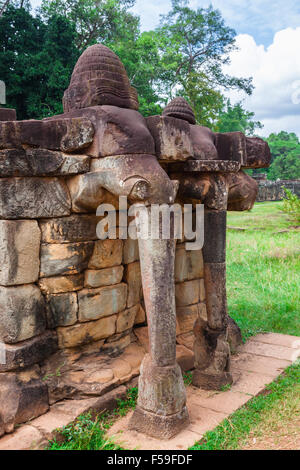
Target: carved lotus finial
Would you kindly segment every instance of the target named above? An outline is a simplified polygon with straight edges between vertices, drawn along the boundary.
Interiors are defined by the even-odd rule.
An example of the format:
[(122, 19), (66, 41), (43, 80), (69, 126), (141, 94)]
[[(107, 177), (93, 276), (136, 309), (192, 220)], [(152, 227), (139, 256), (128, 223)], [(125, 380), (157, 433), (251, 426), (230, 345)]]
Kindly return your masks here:
[(196, 124), (196, 121), (194, 113), (191, 107), (184, 98), (180, 97), (176, 97), (167, 105), (162, 114), (164, 116), (169, 116), (177, 118), (188, 121), (191, 124)]
[(76, 109), (100, 105), (110, 105), (137, 110), (138, 108), (138, 99), (136, 90), (131, 86), (124, 66), (118, 56), (107, 47), (101, 44), (96, 44), (87, 48), (80, 57), (75, 66), (68, 89), (64, 93), (63, 101), (64, 113)]

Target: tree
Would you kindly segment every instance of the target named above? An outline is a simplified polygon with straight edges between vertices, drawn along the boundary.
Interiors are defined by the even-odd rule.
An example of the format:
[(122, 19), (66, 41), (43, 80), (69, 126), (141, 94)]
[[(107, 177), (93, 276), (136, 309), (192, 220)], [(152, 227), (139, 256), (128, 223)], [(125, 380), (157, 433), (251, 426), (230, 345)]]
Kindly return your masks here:
[(226, 26), (220, 12), (212, 7), (193, 9), (189, 8), (187, 0), (172, 0), (172, 9), (167, 15), (163, 16), (160, 27), (155, 30), (160, 40), (160, 55), (165, 68), (165, 94), (169, 97), (179, 94), (185, 96), (194, 108), (197, 120), (202, 124), (210, 124), (217, 116), (221, 108), (221, 89), (235, 89), (242, 90), (248, 94), (252, 93), (253, 87), (250, 79), (245, 79), (226, 75), (223, 71), (223, 65), (230, 63), (230, 53), (236, 48), (235, 41), (236, 34), (234, 30)]
[(215, 127), (218, 132), (229, 132), (240, 131), (249, 136), (254, 135), (256, 129), (262, 129), (263, 125), (258, 121), (253, 120), (255, 114), (254, 112), (250, 112), (244, 109), (241, 102), (232, 105), (228, 99), (224, 104), (222, 111), (220, 113), (217, 121)]
[(268, 179), (275, 180), (278, 178), (283, 179), (300, 179), (300, 145), (299, 140), (296, 134), (282, 131), (279, 134), (273, 133), (266, 139), (270, 147), (272, 158), (271, 164), (267, 172), (268, 174)]
[(133, 35), (139, 34), (139, 19), (127, 10), (134, 5), (135, 0), (43, 0), (40, 11), (43, 18), (47, 20), (55, 14), (65, 17), (71, 23), (75, 25), (76, 35), (75, 41), (77, 47), (81, 53), (88, 46), (100, 42), (106, 44), (110, 42), (117, 42)]
[(152, 32), (145, 32), (130, 41), (109, 44), (109, 47), (119, 56), (123, 63), (127, 72), (129, 78), (133, 87), (137, 89), (139, 100), (139, 112), (145, 116), (160, 114), (162, 110), (160, 105), (161, 101), (160, 92), (160, 84), (163, 77), (163, 70), (159, 54), (158, 46), (155, 34)]
[(30, 10), (30, 1), (28, 0), (0, 0), (0, 17), (1, 17), (6, 9), (9, 5), (12, 5), (18, 8), (25, 8), (26, 10)]
[(64, 18), (56, 15), (49, 18), (48, 23), (44, 23), (39, 16), (31, 16), (29, 9), (19, 8), (9, 5), (0, 20), (0, 78), (6, 82), (7, 98), (7, 105), (16, 109), (18, 119), (40, 118), (54, 114), (62, 111), (61, 99), (64, 91), (68, 85), (71, 73), (78, 55), (74, 40), (75, 28)]

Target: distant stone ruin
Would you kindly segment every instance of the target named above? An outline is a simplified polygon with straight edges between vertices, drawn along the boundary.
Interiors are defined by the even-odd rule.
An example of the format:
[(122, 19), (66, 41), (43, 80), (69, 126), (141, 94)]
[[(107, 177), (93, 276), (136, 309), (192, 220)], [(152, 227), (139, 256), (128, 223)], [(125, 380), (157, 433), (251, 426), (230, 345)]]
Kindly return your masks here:
[(256, 200), (257, 202), (272, 201), (279, 201), (284, 199), (285, 195), (284, 188), (288, 189), (299, 197), (300, 197), (300, 180), (279, 180), (273, 181), (267, 180), (265, 174), (259, 174), (252, 177), (258, 182), (258, 191)]
[[(15, 426), (47, 412), (49, 405), (65, 399), (81, 399), (101, 395), (139, 375), (139, 391), (138, 404), (130, 423), (131, 428), (156, 437), (171, 438), (189, 422), (182, 371), (193, 369), (193, 385), (209, 389), (218, 389), (232, 382), (230, 367), (230, 348), (240, 341), (240, 330), (227, 315), (225, 262), (226, 210), (250, 210), (256, 198), (258, 184), (241, 169), (267, 167), (270, 161), (269, 147), (262, 139), (245, 137), (242, 133), (215, 134), (207, 128), (197, 125), (193, 111), (185, 100), (175, 97), (161, 115), (144, 118), (138, 111), (138, 98), (118, 57), (106, 47), (97, 44), (88, 48), (79, 59), (63, 99), (64, 114), (41, 120), (17, 121), (13, 110), (0, 109), (0, 227), (1, 233), (0, 308), (0, 340), (2, 344), (0, 371), (0, 434), (13, 432)], [(176, 242), (172, 229), (168, 239), (97, 239), (96, 227), (104, 215), (96, 215), (97, 207), (104, 202), (118, 208), (119, 196), (127, 196), (129, 204), (138, 203), (149, 213), (152, 204), (204, 205), (204, 249), (187, 251), (184, 238)], [(120, 210), (116, 223), (117, 231), (122, 227)]]

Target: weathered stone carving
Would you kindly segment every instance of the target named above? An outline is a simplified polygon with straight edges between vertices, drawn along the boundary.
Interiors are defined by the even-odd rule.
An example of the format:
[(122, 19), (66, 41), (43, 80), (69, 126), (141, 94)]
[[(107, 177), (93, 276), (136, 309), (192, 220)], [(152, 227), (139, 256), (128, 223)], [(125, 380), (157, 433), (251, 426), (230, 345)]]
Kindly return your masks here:
[[(6, 362), (0, 365), (0, 433), (13, 431), (14, 426), (47, 411), (48, 404), (67, 398), (83, 398), (102, 394), (140, 374), (138, 403), (129, 427), (156, 437), (170, 438), (186, 426), (189, 420), (181, 370), (190, 370), (195, 364), (194, 385), (209, 388), (218, 388), (231, 382), (229, 345), (235, 349), (241, 334), (227, 313), (225, 269), (226, 210), (249, 210), (255, 199), (258, 185), (241, 169), (268, 165), (270, 157), (268, 146), (261, 139), (245, 137), (242, 133), (215, 134), (208, 128), (197, 125), (193, 110), (183, 98), (177, 98), (168, 105), (161, 116), (142, 117), (138, 110), (137, 94), (130, 84), (124, 67), (116, 55), (106, 47), (98, 44), (87, 49), (78, 61), (63, 99), (64, 114), (39, 121), (16, 121), (13, 110), (0, 110), (0, 227), (2, 235), (0, 246), (1, 269), (0, 278), (0, 341), (4, 342)], [(129, 203), (138, 203), (140, 216), (136, 220), (137, 228), (143, 228), (142, 213), (150, 215), (151, 204), (203, 203), (205, 207), (205, 240), (203, 250), (186, 251), (183, 237), (177, 244), (173, 234), (174, 222), (172, 218), (170, 238), (127, 240), (97, 240), (96, 226), (100, 218), (94, 214), (99, 204), (108, 203), (119, 209), (119, 196), (126, 196)], [(120, 230), (121, 218), (119, 213), (114, 225)], [(12, 397), (7, 406), (5, 401), (8, 394)]]
[(162, 115), (165, 116), (169, 116), (177, 118), (186, 121), (191, 124), (196, 124), (196, 121), (194, 113), (191, 107), (184, 98), (180, 97), (176, 97), (167, 105), (163, 111)]
[(138, 109), (138, 100), (136, 90), (131, 86), (124, 67), (118, 56), (111, 51), (108, 47), (97, 43), (96, 45), (88, 47), (78, 60), (76, 64), (72, 75), (70, 84), (64, 95), (63, 102), (65, 113), (74, 109), (85, 108), (98, 105), (112, 105), (132, 109)]
[[(227, 314), (225, 253), (226, 247), (226, 210), (249, 210), (254, 204), (257, 192), (257, 183), (239, 168), (267, 166), (270, 161), (270, 152), (268, 146), (261, 138), (246, 138), (241, 132), (214, 135), (209, 129), (196, 125), (190, 125), (190, 133), (193, 146), (193, 153), (192, 158), (200, 160), (196, 162), (191, 160), (184, 163), (178, 163), (173, 166), (169, 165), (169, 173), (171, 178), (179, 181), (178, 196), (181, 202), (201, 202), (205, 205), (203, 258), (204, 264), (204, 280), (206, 296), (206, 306), (207, 318), (200, 317), (196, 320), (194, 329), (195, 339), (194, 349), (195, 355), (195, 371), (193, 375), (193, 384), (200, 387), (210, 389), (219, 389), (224, 385), (232, 383), (232, 377), (230, 373), (230, 351), (229, 342), (235, 349), (237, 341), (241, 338), (239, 328)], [(180, 117), (190, 123), (190, 118), (182, 113)], [(166, 109), (172, 109), (172, 101)], [(179, 102), (184, 109), (182, 98)]]

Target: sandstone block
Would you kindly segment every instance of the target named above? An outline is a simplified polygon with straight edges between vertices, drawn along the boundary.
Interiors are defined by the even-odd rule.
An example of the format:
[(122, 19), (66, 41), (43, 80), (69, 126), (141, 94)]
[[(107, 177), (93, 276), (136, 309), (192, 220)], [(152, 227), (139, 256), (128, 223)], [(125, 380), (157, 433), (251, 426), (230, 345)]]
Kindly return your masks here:
[(77, 293), (71, 292), (73, 293), (65, 293), (48, 295), (47, 300), (49, 304), (48, 323), (49, 328), (55, 328), (58, 326), (67, 326), (75, 324), (77, 320), (78, 306), (77, 297)]
[(144, 357), (145, 353), (144, 349), (136, 343), (132, 343), (127, 347), (122, 356), (122, 359), (130, 364), (131, 368), (134, 370), (140, 367), (142, 361)]
[(48, 331), (38, 336), (12, 345), (5, 344), (5, 364), (0, 364), (0, 372), (26, 368), (34, 364), (41, 362), (51, 355), (56, 352), (58, 346), (56, 333)]
[(61, 180), (55, 177), (17, 177), (13, 178), (4, 178), (0, 179), (0, 216), (9, 219), (27, 218), (58, 217), (70, 214), (71, 201), (66, 184)]
[(142, 306), (141, 305), (137, 313), (135, 318), (134, 325), (138, 325), (146, 322), (146, 315), (144, 310)]
[(131, 366), (127, 361), (117, 358), (119, 359), (115, 359), (111, 364), (111, 367), (113, 371), (115, 377), (120, 379), (129, 375), (132, 369), (131, 370)]
[(68, 274), (76, 274), (86, 269), (94, 247), (92, 242), (84, 242), (80, 243), (50, 244), (41, 244), (41, 252), (40, 275), (42, 277), (54, 276)]
[(0, 309), (1, 313), (0, 334), (0, 339), (4, 342), (9, 343), (16, 343), (40, 334), (44, 331), (46, 326), (45, 311), (45, 303), (42, 295), (38, 287), (32, 284), (13, 287), (0, 287)]
[(15, 426), (30, 420), (48, 411), (49, 407), (48, 400), (48, 393), (47, 386), (41, 381), (38, 367), (35, 367), (19, 373), (9, 372), (0, 374), (0, 414), (3, 420), (6, 432), (12, 432)]
[(123, 258), (123, 263), (126, 264), (132, 263), (139, 260), (139, 253), (138, 240), (134, 240), (130, 238), (129, 238), (125, 240), (124, 239)]
[(171, 117), (163, 116), (151, 116), (146, 119), (148, 127), (155, 141), (156, 153), (157, 157), (161, 160), (173, 161), (178, 160), (185, 160), (193, 155), (193, 150), (190, 132), (190, 128), (189, 123), (183, 120)]
[(45, 149), (33, 148), (25, 149), (7, 149), (0, 151), (0, 173), (1, 177), (21, 176), (27, 176), (72, 175), (80, 173), (84, 173), (89, 171), (89, 157), (84, 155), (71, 155), (61, 152), (53, 151)]
[(110, 286), (93, 289), (84, 289), (78, 293), (79, 310), (78, 315), (79, 321), (84, 322), (101, 318), (120, 312), (126, 308), (127, 288), (126, 284), (123, 283)]
[(66, 348), (70, 348), (90, 343), (91, 342), (110, 337), (115, 333), (117, 316), (113, 314), (113, 316), (102, 318), (98, 320), (84, 323), (76, 324), (72, 326), (64, 327), (58, 327), (57, 331), (59, 348), (61, 349)]
[(100, 218), (93, 215), (70, 215), (72, 216), (66, 217), (42, 220), (39, 223), (42, 235), (42, 242), (47, 243), (57, 243), (76, 242), (96, 240), (97, 239), (96, 228), (98, 222)]
[(21, 148), (24, 144), (36, 147), (40, 147), (52, 150), (61, 150), (67, 152), (72, 152), (87, 147), (93, 141), (94, 131), (92, 123), (86, 118), (73, 118), (69, 119), (62, 119), (46, 120), (42, 121), (36, 120), (0, 122), (0, 149)]
[(134, 324), (135, 320), (136, 317), (139, 312), (140, 308), (140, 305), (135, 305), (135, 306), (131, 308), (119, 313), (117, 319), (116, 328), (116, 332), (118, 333), (132, 328)]
[(46, 278), (41, 278), (38, 283), (41, 290), (45, 295), (50, 294), (56, 294), (60, 293), (77, 291), (83, 288), (84, 284), (84, 274), (74, 274), (76, 275), (62, 276)]
[(106, 239), (108, 240), (102, 240), (96, 241), (94, 246), (94, 250), (88, 265), (89, 269), (97, 269), (115, 266), (121, 264), (122, 260), (122, 254), (123, 244), (121, 240)]
[(114, 374), (112, 369), (108, 368), (109, 369), (104, 369), (97, 371), (93, 372), (86, 378), (86, 382), (89, 383), (95, 383), (93, 382), (102, 383), (106, 383), (110, 381), (114, 378)]
[(184, 282), (175, 285), (175, 290), (176, 306), (178, 307), (190, 305), (198, 303), (200, 299), (200, 280), (193, 280)]
[(189, 332), (187, 333), (181, 334), (176, 337), (176, 341), (179, 345), (183, 345), (188, 349), (192, 351), (193, 351), (194, 347), (194, 341), (195, 339), (194, 334), (193, 332)]
[(182, 345), (177, 345), (176, 348), (176, 361), (179, 365), (182, 371), (186, 372), (194, 368), (194, 356), (193, 352), (189, 349)]
[(142, 280), (140, 268), (140, 262), (135, 262), (129, 264), (125, 266), (124, 279), (128, 286), (128, 290), (127, 307), (130, 307), (139, 303), (142, 297)]
[(191, 305), (183, 307), (177, 307), (176, 312), (176, 317), (179, 331), (176, 333), (179, 334), (186, 333), (193, 330), (193, 327), (195, 322), (198, 317), (198, 304), (194, 304), (196, 305)]
[(99, 270), (85, 270), (85, 279), (84, 283), (86, 287), (92, 287), (90, 288), (106, 286), (117, 284), (121, 282), (123, 275), (124, 268), (121, 264), (121, 266), (116, 266), (108, 268), (104, 268)]
[(14, 109), (4, 108), (0, 108), (0, 121), (15, 121), (16, 119), (16, 110)]
[(96, 171), (84, 174), (75, 176), (71, 178), (67, 182), (72, 201), (72, 208), (73, 212), (94, 212), (100, 204), (105, 203), (113, 204), (116, 209), (118, 208), (118, 198), (114, 196), (102, 187)]
[(185, 245), (179, 245), (176, 250), (175, 263), (175, 282), (182, 282), (187, 280), (191, 280), (203, 277), (203, 262), (202, 251), (200, 250), (186, 251)]
[(205, 280), (201, 279), (199, 281), (199, 298), (202, 303), (205, 299), (206, 297), (205, 290), (205, 286), (204, 281)]
[(198, 311), (199, 317), (203, 319), (203, 320), (207, 322), (207, 316), (206, 303), (202, 302), (198, 304)]
[(148, 327), (142, 327), (138, 328), (135, 328), (134, 331), (135, 336), (137, 337), (140, 344), (146, 352), (149, 352), (149, 340)]
[(221, 160), (225, 160), (236, 161), (242, 164), (245, 162), (247, 157), (246, 152), (246, 139), (245, 135), (241, 132), (231, 132), (227, 133), (215, 133), (216, 141), (216, 145), (220, 161)]
[(72, 117), (83, 115), (93, 123), (95, 130), (95, 134), (93, 142), (86, 151), (87, 154), (96, 157), (101, 157), (113, 155), (127, 154), (131, 153), (138, 154), (144, 153), (151, 154), (155, 153), (153, 139), (147, 127), (145, 118), (137, 111), (121, 107), (106, 105), (101, 106), (95, 106), (72, 111), (64, 115)]
[(39, 271), (40, 231), (36, 221), (32, 221), (20, 220), (16, 221), (8, 220), (0, 220), (0, 263), (1, 267), (0, 274), (0, 284), (5, 286), (37, 282)]
[(35, 450), (41, 450), (47, 446), (47, 441), (41, 432), (36, 428), (30, 425), (23, 425), (18, 429), (11, 435), (8, 434), (1, 439), (0, 444), (0, 450), (14, 451)]
[(117, 334), (116, 334), (108, 338), (100, 349), (100, 352), (103, 352), (111, 357), (116, 357), (121, 355), (125, 348), (126, 348), (130, 345), (131, 341), (131, 336), (129, 332), (127, 331), (128, 332), (124, 332)]
[(270, 149), (268, 143), (261, 138), (255, 137), (246, 137), (246, 158), (242, 166), (245, 168), (265, 168), (269, 166), (271, 161), (271, 154)]
[(190, 128), (191, 138), (193, 149), (193, 154), (195, 159), (210, 160), (215, 160), (219, 158), (217, 150), (215, 144), (215, 134), (208, 128), (203, 126), (195, 125), (191, 125)]

